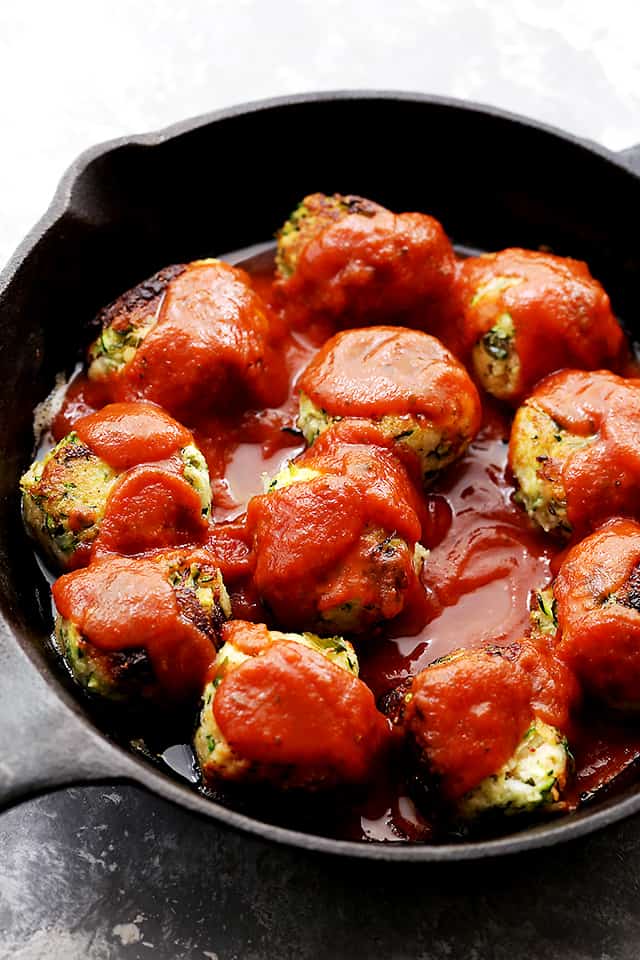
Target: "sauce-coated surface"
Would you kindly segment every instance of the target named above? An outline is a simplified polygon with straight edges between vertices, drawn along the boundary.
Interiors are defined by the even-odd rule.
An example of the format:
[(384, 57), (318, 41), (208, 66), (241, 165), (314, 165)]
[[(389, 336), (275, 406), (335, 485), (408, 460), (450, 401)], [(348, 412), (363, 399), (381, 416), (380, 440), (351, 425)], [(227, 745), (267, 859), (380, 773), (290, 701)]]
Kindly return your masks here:
[(468, 431), (472, 436), (477, 430), (479, 415), (479, 400), (477, 391), (464, 368), (437, 339), (419, 331), (396, 327), (377, 326), (374, 330), (361, 329), (342, 332), (326, 342), (300, 379), (300, 388), (319, 406), (334, 415), (368, 417), (409, 414), (422, 415), (440, 429), (454, 427), (463, 414)]
[(75, 429), (82, 441), (101, 458), (116, 470), (124, 470), (141, 463), (163, 460), (193, 441), (190, 432), (156, 405), (142, 403), (113, 403), (102, 409), (96, 414), (91, 414), (76, 422)]
[(562, 477), (566, 493), (568, 517), (574, 529), (580, 533), (588, 532), (600, 522), (616, 515), (639, 516), (638, 487), (640, 480), (640, 380), (624, 378), (602, 371), (590, 375), (580, 371), (565, 371), (547, 377), (534, 392), (531, 399), (564, 429), (583, 437), (594, 437), (594, 442), (570, 454), (562, 468)]
[(640, 702), (640, 524), (629, 520), (613, 520), (575, 546), (569, 553), (557, 577), (555, 588), (558, 621), (561, 628), (560, 649), (587, 688), (596, 696), (616, 705), (638, 709)]
[(107, 385), (107, 395), (114, 400), (148, 399), (161, 405), (171, 413), (187, 420), (195, 409), (211, 410), (222, 404), (226, 406), (234, 395), (248, 393), (258, 406), (278, 404), (286, 391), (277, 343), (276, 325), (269, 322), (269, 312), (245, 282), (245, 272), (220, 261), (196, 261), (171, 280), (159, 304), (156, 323), (146, 335), (131, 361)]
[(136, 560), (120, 557), (110, 557), (91, 566), (60, 577), (53, 586), (53, 597), (60, 615), (74, 621), (86, 639), (101, 650), (119, 651), (134, 647), (146, 650), (153, 667), (154, 674), (164, 694), (172, 700), (180, 701), (198, 694), (215, 656), (215, 649), (210, 639), (192, 623), (181, 615), (176, 596), (160, 560)]
[(593, 279), (585, 262), (538, 252), (515, 248), (464, 260), (460, 268), (464, 305), (464, 317), (460, 348), (463, 355), (505, 315), (512, 319), (515, 327), (515, 348), (520, 358), (520, 370), (511, 400), (516, 403), (522, 400), (542, 376), (560, 368), (574, 366), (580, 369), (619, 368), (627, 355), (625, 338), (611, 308), (609, 298), (599, 282)]
[(500, 769), (512, 754), (531, 721), (530, 684), (528, 676), (514, 657), (476, 650), (467, 657), (453, 656), (440, 662), (417, 676), (412, 686), (412, 696), (406, 710), (405, 722), (421, 749), (427, 750), (433, 770), (440, 777), (443, 793), (452, 800), (460, 798), (487, 776)]
[[(411, 539), (418, 538), (431, 552), (423, 574), (426, 599), (411, 616), (402, 615), (358, 647), (362, 677), (377, 700), (402, 680), (456, 647), (518, 641), (528, 629), (532, 591), (551, 582), (553, 563), (561, 547), (535, 528), (514, 501), (507, 466), (509, 411), (483, 396), (482, 427), (461, 461), (448, 468), (425, 498), (404, 494), (395, 500), (406, 505), (389, 520)], [(264, 411), (191, 411), (185, 422), (207, 457), (216, 507), (206, 547), (221, 567), (237, 618), (265, 620), (252, 577), (254, 569), (250, 537), (243, 511), (251, 497), (263, 492), (263, 474), (274, 475), (281, 465), (304, 448), (296, 429), (298, 377), (321, 345), (316, 338), (296, 333), (284, 335), (281, 343), (288, 380), (288, 395), (279, 407)], [(342, 817), (318, 823), (314, 829), (352, 838), (398, 840), (432, 838), (431, 828), (410, 800), (401, 777), (392, 768), (362, 802), (354, 803)], [(575, 738), (576, 776), (568, 798), (574, 803), (630, 764), (640, 753), (640, 734), (631, 728), (624, 734), (618, 725), (590, 716)], [(81, 378), (70, 386), (67, 403), (55, 422), (55, 432), (62, 436), (78, 416), (91, 410), (95, 387)], [(363, 523), (352, 497), (349, 511), (327, 512), (327, 549), (348, 535), (350, 522)], [(361, 513), (377, 498), (376, 510), (389, 510), (389, 472), (384, 470), (362, 498)], [(321, 470), (324, 457), (333, 463), (344, 456), (339, 445), (330, 449), (322, 436), (303, 459), (306, 465)], [(354, 439), (376, 443), (375, 432), (347, 419), (340, 426), (354, 457)], [(254, 276), (254, 286), (273, 303), (271, 275)], [(540, 703), (546, 699), (540, 683)]]
[(371, 216), (353, 214), (334, 223), (303, 247), (293, 277), (276, 282), (276, 293), (294, 327), (304, 328), (338, 320), (342, 328), (382, 322), (389, 318), (411, 318), (411, 326), (442, 325), (451, 313), (450, 299), (455, 281), (456, 261), (452, 246), (440, 223), (430, 216), (420, 213), (395, 214), (383, 209)]
[(297, 643), (275, 642), (257, 657), (250, 658), (225, 677), (217, 690), (213, 708), (217, 722), (232, 747), (243, 757), (257, 763), (299, 764), (317, 770), (325, 770), (329, 780), (335, 774), (345, 782), (366, 780), (388, 735), (387, 725), (375, 706), (372, 694), (360, 680), (316, 651)]
[(164, 546), (179, 546), (202, 540), (206, 533), (207, 525), (202, 513), (200, 500), (196, 492), (181, 476), (182, 463), (174, 459), (158, 464), (145, 464), (134, 467), (118, 480), (108, 499), (105, 515), (91, 555), (96, 558), (109, 554), (135, 555)]

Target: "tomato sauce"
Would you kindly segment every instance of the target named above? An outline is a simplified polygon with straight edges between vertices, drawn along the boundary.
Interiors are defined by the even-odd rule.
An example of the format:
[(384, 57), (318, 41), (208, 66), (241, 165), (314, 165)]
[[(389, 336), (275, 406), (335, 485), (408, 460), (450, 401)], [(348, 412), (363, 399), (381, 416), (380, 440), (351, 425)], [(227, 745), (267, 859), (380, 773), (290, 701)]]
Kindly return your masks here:
[(368, 417), (411, 414), (424, 416), (439, 430), (459, 428), (461, 420), (468, 435), (474, 435), (479, 425), (480, 403), (477, 391), (465, 369), (438, 340), (422, 332), (399, 327), (378, 326), (374, 331), (365, 329), (345, 331), (326, 342), (300, 379), (300, 387), (316, 404), (334, 416)]
[(488, 642), (500, 643), (518, 640), (529, 629), (529, 611), (532, 592), (551, 581), (550, 563), (558, 548), (551, 539), (536, 530), (513, 500), (513, 488), (507, 476), (506, 459), (510, 424), (505, 411), (485, 398), (483, 426), (461, 461), (449, 468), (437, 484), (438, 492), (427, 494), (427, 520), (422, 541), (431, 551), (422, 575), (427, 594), (424, 620), (415, 635), (401, 636), (378, 642), (362, 666), (363, 677), (379, 695), (458, 646), (475, 647)]
[(513, 753), (531, 721), (530, 684), (527, 674), (510, 656), (488, 655), (483, 651), (473, 651), (467, 657), (444, 660), (418, 675), (412, 686), (412, 697), (406, 709), (405, 723), (421, 748), (428, 751), (433, 771), (440, 777), (443, 793), (452, 800), (459, 799), (482, 780), (501, 768)]
[(575, 762), (575, 776), (569, 780), (563, 798), (570, 808), (576, 808), (579, 803), (588, 801), (607, 788), (616, 778), (616, 787), (627, 786), (637, 774), (637, 767), (640, 760), (640, 725), (603, 715), (597, 705), (591, 704), (584, 709), (581, 725), (574, 733), (571, 746)]
[(557, 577), (555, 590), (558, 620), (561, 630), (559, 649), (578, 675), (585, 687), (597, 696), (614, 705), (637, 709), (640, 705), (640, 524), (627, 520), (617, 519), (606, 524), (593, 534), (583, 540), (570, 551)]
[[(185, 475), (185, 463), (181, 450), (195, 442), (192, 433), (158, 406), (147, 402), (119, 402), (108, 404), (96, 412), (86, 413), (87, 402), (78, 405), (75, 382), (69, 392), (70, 399), (61, 416), (60, 423), (67, 423), (72, 412), (84, 414), (71, 424), (81, 441), (94, 453), (120, 474), (107, 497), (98, 534), (91, 549), (91, 557), (95, 559), (111, 554), (137, 555), (161, 547), (186, 545), (206, 539), (208, 506), (203, 507), (200, 497)], [(85, 549), (76, 553), (74, 566), (86, 563), (88, 559)], [(68, 521), (73, 530), (73, 515)]]
[(376, 430), (358, 420), (345, 420), (323, 434), (297, 461), (298, 465), (344, 477), (351, 482), (367, 519), (375, 521), (413, 543), (421, 536), (423, 505), (415, 484), (402, 464), (385, 446)]
[(562, 466), (562, 478), (566, 493), (568, 518), (577, 534), (584, 534), (609, 517), (617, 515), (640, 517), (637, 492), (640, 481), (640, 380), (626, 380), (605, 371), (590, 375), (579, 371), (565, 371), (546, 378), (534, 393), (535, 403), (565, 429), (584, 437), (593, 437), (593, 442), (571, 453)]
[(218, 261), (195, 261), (170, 282), (159, 308), (157, 322), (146, 335), (134, 356), (109, 383), (108, 388), (113, 400), (148, 399), (159, 404), (176, 416), (189, 418), (194, 410), (214, 410), (218, 406), (230, 407), (248, 395), (259, 407), (278, 404), (286, 392), (286, 383), (277, 344), (278, 322), (270, 323), (269, 311), (246, 282), (247, 278), (243, 271)]
[(74, 425), (79, 438), (115, 470), (125, 470), (137, 464), (163, 460), (193, 441), (190, 432), (159, 407), (144, 403), (113, 403), (102, 409), (96, 414), (88, 414)]
[(134, 648), (145, 649), (151, 661), (155, 678), (166, 697), (173, 701), (181, 701), (198, 695), (215, 655), (215, 649), (208, 637), (180, 614), (176, 596), (160, 564), (152, 560), (135, 561), (121, 557), (110, 557), (91, 566), (60, 577), (52, 587), (55, 604), (62, 617), (71, 618), (88, 641), (103, 651), (117, 651)]
[(515, 248), (464, 260), (460, 267), (461, 290), (465, 304), (462, 339), (462, 354), (467, 354), (478, 340), (491, 329), (499, 318), (506, 315), (512, 319), (515, 330), (515, 349), (521, 361), (516, 386), (510, 399), (517, 404), (528, 394), (539, 379), (554, 370), (573, 367), (589, 370), (604, 368), (618, 370), (629, 360), (626, 339), (611, 309), (609, 298), (599, 282), (593, 278), (584, 262), (533, 251)]
[(394, 214), (383, 209), (370, 216), (351, 215), (332, 224), (302, 249), (292, 278), (276, 281), (275, 292), (293, 326), (299, 328), (320, 327), (328, 321), (349, 327), (385, 322), (390, 316), (411, 320), (411, 325), (432, 329), (444, 325), (451, 312), (451, 301), (456, 275), (456, 260), (452, 246), (440, 223), (430, 216), (419, 213)]
[(352, 674), (335, 665), (321, 654), (300, 644), (276, 642), (258, 657), (252, 657), (224, 678), (217, 690), (214, 705), (216, 721), (230, 744), (241, 756), (258, 763), (287, 765), (300, 764), (315, 770), (325, 771), (328, 780), (337, 775), (339, 781), (358, 782), (367, 779), (388, 735), (387, 723), (377, 710), (370, 690)]
[(137, 555), (159, 547), (179, 546), (203, 540), (207, 531), (207, 522), (203, 516), (199, 496), (182, 476), (182, 462), (176, 459), (172, 462), (145, 464), (133, 468), (119, 478), (108, 498), (104, 517), (91, 554), (96, 558), (109, 554)]
[[(462, 459), (444, 471), (416, 509), (408, 508), (405, 521), (409, 534), (421, 527), (421, 542), (431, 550), (422, 575), (426, 596), (410, 617), (402, 615), (358, 647), (362, 680), (370, 687), (376, 700), (439, 657), (456, 648), (517, 641), (528, 631), (532, 592), (549, 583), (562, 546), (538, 531), (514, 502), (507, 464), (510, 412), (483, 395), (481, 428)], [(264, 491), (264, 473), (272, 477), (283, 464), (305, 448), (296, 426), (299, 376), (321, 345), (314, 338), (295, 331), (282, 334), (279, 348), (288, 391), (279, 406), (266, 410), (200, 410), (191, 405), (183, 418), (207, 458), (213, 489), (214, 514), (202, 540), (209, 554), (221, 567), (237, 618), (268, 622), (268, 612), (262, 608), (255, 582), (255, 562), (244, 512), (251, 497)], [(339, 836), (390, 841), (432, 839), (432, 828), (409, 795), (402, 775), (391, 766), (361, 801), (353, 805), (334, 822), (313, 826)], [(602, 786), (640, 757), (640, 731), (614, 723), (596, 725), (590, 713), (575, 733), (576, 776), (571, 791), (572, 803)], [(99, 386), (80, 377), (71, 384), (65, 405), (52, 426), (58, 439), (82, 416), (106, 402)], [(326, 552), (339, 551), (349, 538), (354, 499), (346, 511), (327, 512)], [(229, 704), (215, 702), (238, 743), (245, 747), (241, 725), (233, 722), (230, 703), (243, 699), (242, 674), (229, 687)], [(309, 467), (346, 455), (320, 438), (304, 459)], [(349, 446), (376, 441), (361, 425), (345, 420), (340, 427)], [(393, 488), (388, 472), (381, 471), (367, 494), (384, 504)], [(253, 285), (271, 305), (277, 303), (270, 272), (252, 276)], [(273, 686), (279, 688), (289, 669), (280, 652), (274, 653)], [(283, 540), (295, 554), (297, 532), (286, 528), (287, 520), (283, 513)], [(99, 608), (108, 638), (112, 629), (105, 603)], [(296, 586), (288, 580), (290, 603)], [(301, 547), (300, 562), (309, 562)], [(288, 587), (283, 579), (283, 603)]]

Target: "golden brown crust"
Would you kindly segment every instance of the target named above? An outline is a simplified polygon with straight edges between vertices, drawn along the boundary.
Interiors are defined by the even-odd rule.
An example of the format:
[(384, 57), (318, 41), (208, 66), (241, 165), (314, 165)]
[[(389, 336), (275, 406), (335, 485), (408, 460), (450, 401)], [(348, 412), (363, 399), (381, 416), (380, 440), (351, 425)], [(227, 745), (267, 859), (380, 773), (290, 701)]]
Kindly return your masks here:
[(147, 320), (157, 309), (159, 301), (164, 294), (170, 282), (186, 270), (187, 264), (175, 264), (162, 269), (149, 278), (127, 291), (99, 312), (95, 321), (96, 326), (102, 328), (111, 327), (115, 330), (122, 330), (143, 325)]

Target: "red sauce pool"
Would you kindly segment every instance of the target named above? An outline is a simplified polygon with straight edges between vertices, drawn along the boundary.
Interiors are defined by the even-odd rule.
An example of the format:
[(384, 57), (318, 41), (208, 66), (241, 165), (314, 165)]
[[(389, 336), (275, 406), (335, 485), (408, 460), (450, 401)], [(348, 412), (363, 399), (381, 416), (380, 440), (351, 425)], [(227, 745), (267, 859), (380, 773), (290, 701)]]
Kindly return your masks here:
[(458, 647), (476, 647), (486, 641), (505, 642), (519, 639), (529, 625), (529, 604), (532, 590), (551, 581), (550, 564), (557, 549), (547, 538), (538, 534), (512, 499), (513, 489), (505, 475), (509, 421), (505, 413), (484, 400), (483, 428), (463, 459), (447, 470), (437, 482), (438, 493), (428, 494), (429, 515), (434, 523), (423, 540), (431, 550), (423, 575), (427, 596), (425, 623), (417, 634), (382, 640), (371, 655), (363, 657), (362, 676), (378, 696), (407, 676), (424, 668), (428, 663)]
[[(403, 679), (454, 648), (516, 640), (528, 630), (531, 592), (551, 582), (553, 562), (561, 547), (537, 531), (513, 500), (513, 489), (506, 472), (511, 413), (483, 395), (483, 420), (480, 432), (463, 459), (445, 471), (426, 498), (429, 522), (422, 542), (431, 550), (424, 574), (426, 601), (421, 624), (394, 623), (386, 635), (359, 643), (361, 675), (377, 699)], [(219, 416), (187, 423), (208, 460), (215, 506), (211, 543), (220, 543), (220, 563), (239, 618), (259, 620), (264, 616), (249, 584), (244, 561), (247, 555), (242, 519), (248, 499), (264, 490), (264, 476), (272, 476), (305, 446), (295, 427), (297, 412), (296, 380), (320, 345), (296, 332), (283, 341), (291, 387), (287, 401), (275, 410), (246, 412), (234, 418)], [(352, 804), (329, 824), (313, 822), (308, 829), (350, 839), (394, 841), (432, 839), (432, 830), (392, 770), (384, 782), (378, 782), (362, 803)], [(567, 797), (571, 806), (588, 797), (640, 758), (640, 727), (604, 719), (590, 709), (572, 746), (577, 766)], [(80, 377), (71, 384), (65, 405), (52, 426), (56, 439), (64, 435), (76, 419), (101, 403), (89, 384)], [(267, 300), (271, 300), (271, 273), (253, 273), (254, 286)]]

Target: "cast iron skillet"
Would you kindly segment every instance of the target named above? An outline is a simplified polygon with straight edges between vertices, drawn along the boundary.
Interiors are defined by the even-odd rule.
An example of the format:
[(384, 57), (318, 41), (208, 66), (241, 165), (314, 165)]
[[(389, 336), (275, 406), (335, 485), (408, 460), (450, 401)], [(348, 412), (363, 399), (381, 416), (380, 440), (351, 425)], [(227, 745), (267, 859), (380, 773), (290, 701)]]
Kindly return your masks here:
[(443, 846), (343, 842), (266, 824), (209, 801), (117, 745), (100, 727), (41, 645), (51, 628), (49, 591), (38, 571), (19, 518), (18, 477), (33, 455), (32, 408), (49, 392), (55, 372), (66, 367), (79, 344), (83, 325), (104, 303), (164, 265), (237, 249), (267, 239), (300, 197), (314, 190), (368, 195), (391, 209), (427, 211), (440, 219), (455, 243), (486, 250), (546, 244), (558, 253), (584, 259), (612, 295), (614, 308), (632, 333), (640, 334), (636, 317), (640, 260), (637, 233), (640, 216), (640, 146), (619, 154), (494, 109), (415, 94), (367, 92), (340, 92), (298, 96), (254, 103), (191, 120), (155, 134), (120, 139), (85, 151), (64, 177), (48, 211), (19, 248), (0, 277), (0, 419), (3, 451), (0, 463), (0, 805), (72, 782), (130, 779), (179, 804), (231, 826), (303, 848), (374, 859), (416, 861), (467, 860), (554, 844), (612, 823), (640, 809), (640, 786), (571, 815), (500, 839)]

